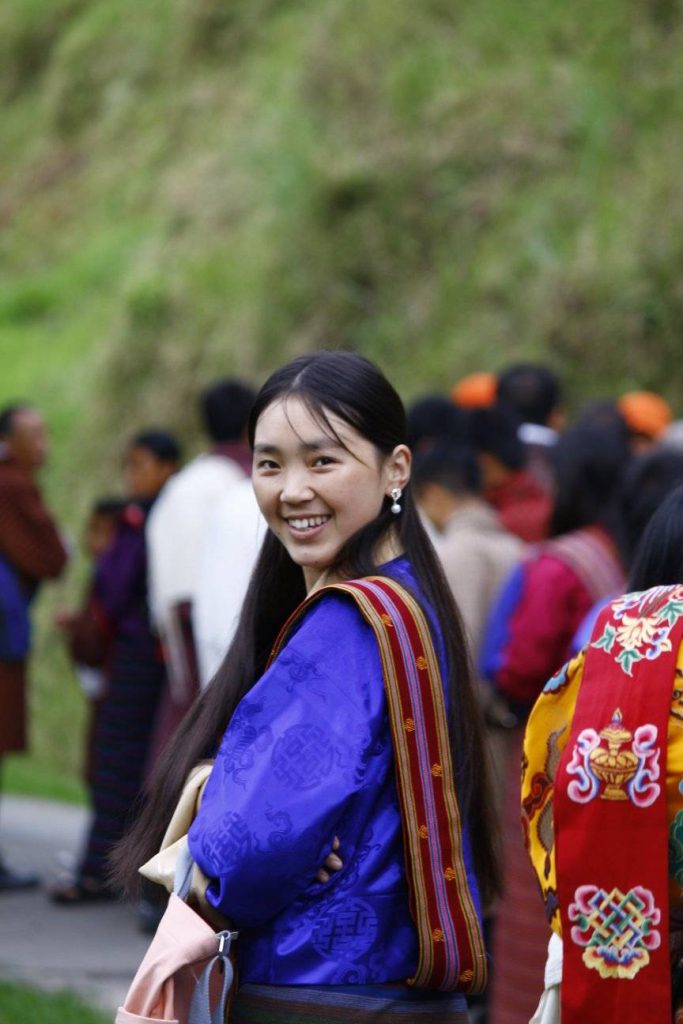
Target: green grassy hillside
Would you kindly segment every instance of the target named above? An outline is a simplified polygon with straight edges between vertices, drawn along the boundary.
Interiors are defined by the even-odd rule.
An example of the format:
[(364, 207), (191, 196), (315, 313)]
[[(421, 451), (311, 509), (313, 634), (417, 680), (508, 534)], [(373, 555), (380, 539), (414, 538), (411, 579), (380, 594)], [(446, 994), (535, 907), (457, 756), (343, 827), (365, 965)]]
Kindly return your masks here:
[[(257, 377), (292, 353), (324, 345), (351, 347), (377, 358), (408, 396), (522, 356), (547, 358), (564, 376), (573, 399), (641, 385), (658, 388), (678, 402), (676, 364), (683, 324), (683, 14), (679, 0), (578, 0), (573, 4), (481, 2), (323, 0), (17, 0), (0, 8), (0, 358), (0, 400), (26, 394), (45, 406), (55, 430), (55, 450), (47, 486), (62, 519), (75, 529), (92, 494), (115, 487), (122, 436), (145, 422), (172, 423), (187, 439), (194, 436), (193, 398), (198, 386), (219, 372)], [(40, 673), (54, 673), (41, 654)]]
[(104, 1024), (111, 1019), (108, 1015), (85, 1006), (76, 996), (69, 992), (61, 992), (54, 994), (39, 993), (24, 986), (2, 982), (0, 986), (0, 1024), (16, 1024), (20, 1022), (39, 1021), (43, 1024)]

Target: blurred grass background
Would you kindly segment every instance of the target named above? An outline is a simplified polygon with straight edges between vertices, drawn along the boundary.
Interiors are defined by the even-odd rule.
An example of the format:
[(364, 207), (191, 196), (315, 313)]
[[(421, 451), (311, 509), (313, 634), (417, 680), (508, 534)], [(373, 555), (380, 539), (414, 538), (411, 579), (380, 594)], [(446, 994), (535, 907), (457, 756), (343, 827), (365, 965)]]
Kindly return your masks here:
[[(496, 369), (515, 358), (544, 358), (565, 378), (570, 402), (640, 386), (656, 388), (681, 407), (679, 362), (683, 321), (683, 4), (678, 0), (576, 0), (572, 5), (484, 0), (472, 6), (436, 0), (371, 4), (353, 0), (116, 0), (18, 0), (0, 7), (0, 359), (0, 402), (24, 396), (44, 407), (53, 430), (54, 450), (44, 486), (53, 506), (75, 538), (92, 497), (117, 490), (122, 440), (136, 428), (151, 423), (172, 425), (191, 447), (196, 439), (194, 395), (213, 376), (236, 373), (256, 380), (293, 353), (323, 346), (353, 348), (376, 358), (408, 398), (477, 369)], [(76, 600), (82, 568), (41, 599), (34, 677), (34, 755), (8, 765), (11, 788), (76, 798), (83, 706), (49, 622), (58, 603)]]
[(63, 992), (52, 994), (39, 993), (24, 986), (0, 982), (0, 1024), (27, 1024), (40, 1021), (40, 1024), (106, 1024), (110, 1016), (87, 1007), (71, 993)]

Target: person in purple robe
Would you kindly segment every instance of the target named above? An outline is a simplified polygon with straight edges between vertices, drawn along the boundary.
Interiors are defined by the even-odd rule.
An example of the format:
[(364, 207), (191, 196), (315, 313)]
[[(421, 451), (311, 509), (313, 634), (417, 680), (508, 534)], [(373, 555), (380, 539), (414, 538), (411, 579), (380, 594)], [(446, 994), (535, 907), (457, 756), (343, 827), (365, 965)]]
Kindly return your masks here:
[(146, 518), (165, 481), (179, 468), (180, 450), (175, 438), (163, 431), (148, 431), (135, 436), (127, 448), (124, 469), (129, 498), (120, 512), (113, 540), (97, 560), (91, 594), (98, 608), (107, 654), (103, 667), (104, 685), (90, 739), (89, 786), (93, 814), (85, 845), (74, 874), (61, 879), (49, 890), (50, 899), (63, 905), (73, 905), (117, 897), (108, 880), (108, 856), (124, 833), (132, 809), (142, 787), (155, 718), (165, 678), (165, 670), (159, 642), (151, 627), (147, 599), (147, 559), (144, 529)]
[(294, 360), (266, 381), (249, 417), (255, 495), (269, 528), (246, 598), (235, 639), (217, 676), (194, 705), (159, 767), (157, 784), (132, 831), (115, 855), (117, 879), (130, 882), (137, 868), (156, 852), (187, 774), (197, 761), (215, 756), (214, 766), (189, 837), (190, 852), (209, 880), (206, 899), (238, 928), (238, 989), (230, 1010), (232, 1024), (261, 1021), (388, 1021), (464, 1022), (469, 1019), (464, 995), (408, 986), (418, 960), (418, 932), (411, 912), (393, 748), (378, 639), (354, 603), (335, 593), (324, 594), (304, 612), (269, 667), (268, 658), (280, 629), (305, 598), (330, 583), (380, 574), (401, 583), (419, 603), (430, 625), (449, 714), (458, 802), (463, 816), (466, 885), (477, 910), (497, 892), (497, 869), (482, 731), (461, 624), (447, 584), (420, 521), (412, 494), (404, 408), (395, 390), (371, 362), (349, 353), (321, 352)]

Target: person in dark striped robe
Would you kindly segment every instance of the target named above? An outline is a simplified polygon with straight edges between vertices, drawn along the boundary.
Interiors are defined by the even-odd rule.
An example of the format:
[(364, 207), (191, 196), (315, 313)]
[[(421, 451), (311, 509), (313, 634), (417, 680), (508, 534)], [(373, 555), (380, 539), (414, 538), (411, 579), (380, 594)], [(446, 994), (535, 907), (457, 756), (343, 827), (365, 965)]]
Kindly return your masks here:
[(147, 767), (149, 748), (165, 677), (165, 667), (159, 642), (151, 627), (148, 609), (145, 522), (156, 497), (179, 464), (179, 446), (171, 436), (162, 432), (146, 432), (135, 437), (127, 450), (125, 474), (131, 500), (124, 507), (111, 545), (99, 560), (92, 591), (107, 621), (110, 643), (109, 661), (105, 668), (106, 690), (100, 702), (92, 742), (90, 781), (93, 815), (86, 843), (74, 875), (59, 881), (49, 892), (54, 902), (71, 905), (115, 896), (107, 881), (109, 851), (124, 833), (132, 807), (140, 794)]

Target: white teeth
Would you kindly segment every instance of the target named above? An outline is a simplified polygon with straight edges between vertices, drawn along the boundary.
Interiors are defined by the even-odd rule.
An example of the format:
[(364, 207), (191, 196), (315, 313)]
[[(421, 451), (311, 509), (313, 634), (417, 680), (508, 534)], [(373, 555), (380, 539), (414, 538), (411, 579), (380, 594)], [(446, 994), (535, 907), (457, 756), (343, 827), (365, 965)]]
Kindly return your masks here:
[(297, 519), (289, 519), (288, 521), (290, 526), (297, 530), (304, 530), (309, 529), (323, 525), (330, 517), (328, 516), (316, 516)]

